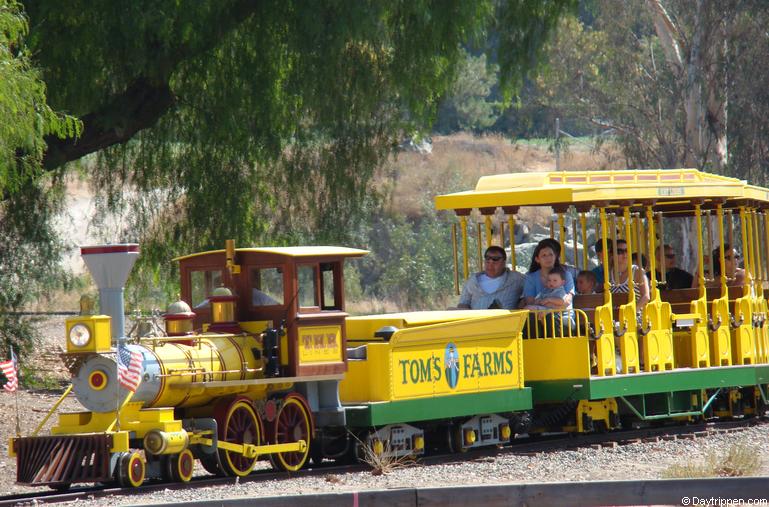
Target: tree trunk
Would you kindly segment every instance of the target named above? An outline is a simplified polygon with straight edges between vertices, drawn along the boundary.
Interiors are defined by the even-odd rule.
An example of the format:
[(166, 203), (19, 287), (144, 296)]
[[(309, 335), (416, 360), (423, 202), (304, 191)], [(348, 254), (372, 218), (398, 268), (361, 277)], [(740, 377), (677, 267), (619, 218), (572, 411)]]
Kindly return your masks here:
[(725, 33), (724, 22), (715, 10), (719, 7), (699, 0), (694, 0), (694, 24), (689, 47), (684, 46), (686, 41), (662, 4), (662, 0), (647, 0), (654, 22), (656, 32), (665, 53), (667, 62), (680, 85), (683, 111), (685, 116), (684, 146), (679, 163), (691, 168), (709, 168), (722, 173), (728, 161), (726, 118), (727, 99), (726, 94), (726, 80), (722, 71), (725, 54)]

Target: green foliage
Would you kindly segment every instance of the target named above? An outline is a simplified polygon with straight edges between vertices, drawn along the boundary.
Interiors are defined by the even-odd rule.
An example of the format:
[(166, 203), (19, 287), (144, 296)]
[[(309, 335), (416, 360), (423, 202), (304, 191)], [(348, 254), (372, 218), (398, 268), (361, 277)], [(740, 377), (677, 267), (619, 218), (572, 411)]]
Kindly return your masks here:
[(57, 114), (46, 104), (46, 89), (39, 72), (32, 65), (22, 39), (27, 32), (27, 20), (19, 3), (12, 0), (0, 0), (0, 195), (4, 196), (0, 204), (0, 358), (7, 357), (9, 347), (13, 345), (22, 362), (32, 346), (35, 331), (30, 322), (13, 315), (29, 303), (41, 299), (52, 286), (68, 283), (57, 263), (61, 253), (61, 245), (52, 230), (51, 222), (59, 208), (61, 200), (61, 188), (57, 179), (41, 176), (40, 165), (46, 149), (45, 135), (62, 137), (77, 136), (81, 129), (80, 123), (71, 116)]
[(392, 300), (403, 310), (428, 309), (445, 309), (445, 303), (453, 287), (453, 261), (450, 246), (450, 229), (451, 217), (435, 212), (430, 204), (426, 201), (421, 218), (409, 221), (402, 215), (394, 213), (374, 217), (364, 232), (371, 254), (360, 261), (361, 284), (365, 289), (365, 295)]
[(487, 65), (485, 54), (476, 56), (464, 51), (464, 61), (460, 64), (456, 80), (451, 86), (448, 98), (441, 105), (439, 112), (439, 118), (433, 128), (437, 132), (448, 133), (460, 130), (482, 130), (494, 124), (498, 116), (502, 104), (490, 100), (492, 90), (497, 84), (497, 75), (499, 70), (497, 65)]
[[(339, 242), (350, 238), (346, 233), (377, 200), (371, 184), (380, 165), (405, 132), (418, 131), (433, 121), (438, 98), (448, 90), (464, 57), (462, 44), (480, 43), (490, 28), (501, 30), (509, 47), (500, 58), (507, 88), (516, 85), (516, 74), (533, 68), (533, 57), (556, 17), (574, 2), (521, 0), (500, 3), (490, 0), (436, 2), (283, 1), (277, 2), (144, 0), (118, 6), (105, 0), (68, 3), (29, 0), (28, 7), (33, 24), (30, 37), (44, 69), (53, 104), (85, 116), (89, 143), (89, 125), (109, 136), (117, 132), (139, 130), (132, 140), (101, 152), (95, 182), (109, 197), (104, 201), (109, 209), (132, 209), (130, 230), (123, 235), (142, 242), (148, 255), (139, 268), (178, 253), (221, 246), (225, 238), (234, 238), (240, 244), (293, 242), (298, 236), (319, 242)], [(508, 25), (494, 26), (499, 16), (513, 21)], [(482, 121), (483, 112), (467, 112)]]
[(74, 137), (80, 133), (81, 124), (71, 116), (57, 114), (46, 104), (46, 89), (39, 72), (31, 64), (21, 40), (27, 31), (27, 21), (20, 4), (13, 0), (0, 0), (0, 195), (6, 195), (20, 190), (28, 179), (37, 175), (46, 147), (44, 137), (49, 134), (61, 137)]

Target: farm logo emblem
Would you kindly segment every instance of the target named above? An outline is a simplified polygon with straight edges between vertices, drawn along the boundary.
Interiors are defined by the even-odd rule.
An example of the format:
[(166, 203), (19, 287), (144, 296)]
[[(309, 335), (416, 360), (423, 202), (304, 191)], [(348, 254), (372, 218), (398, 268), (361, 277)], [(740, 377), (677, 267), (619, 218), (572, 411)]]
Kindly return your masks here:
[(445, 352), (445, 364), (446, 380), (450, 388), (454, 389), (457, 385), (459, 374), (459, 356), (456, 347), (453, 343), (449, 343), (446, 347)]

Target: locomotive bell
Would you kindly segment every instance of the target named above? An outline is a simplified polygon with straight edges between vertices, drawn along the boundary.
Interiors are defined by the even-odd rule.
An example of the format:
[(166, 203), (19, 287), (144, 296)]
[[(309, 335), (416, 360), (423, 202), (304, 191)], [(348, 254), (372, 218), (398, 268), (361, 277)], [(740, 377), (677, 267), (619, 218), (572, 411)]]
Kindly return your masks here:
[(166, 312), (163, 316), (165, 323), (166, 332), (168, 336), (185, 336), (193, 334), (193, 321), (195, 314), (186, 302), (179, 300), (169, 305)]

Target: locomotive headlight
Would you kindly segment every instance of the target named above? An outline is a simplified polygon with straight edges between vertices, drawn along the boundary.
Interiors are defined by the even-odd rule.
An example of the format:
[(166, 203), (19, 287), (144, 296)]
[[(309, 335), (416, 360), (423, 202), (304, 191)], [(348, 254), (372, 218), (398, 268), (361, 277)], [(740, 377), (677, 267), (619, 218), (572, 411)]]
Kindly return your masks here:
[(76, 324), (70, 329), (69, 334), (69, 340), (72, 345), (76, 347), (82, 347), (86, 346), (89, 342), (91, 338), (91, 334), (90, 330), (86, 325), (82, 324)]

